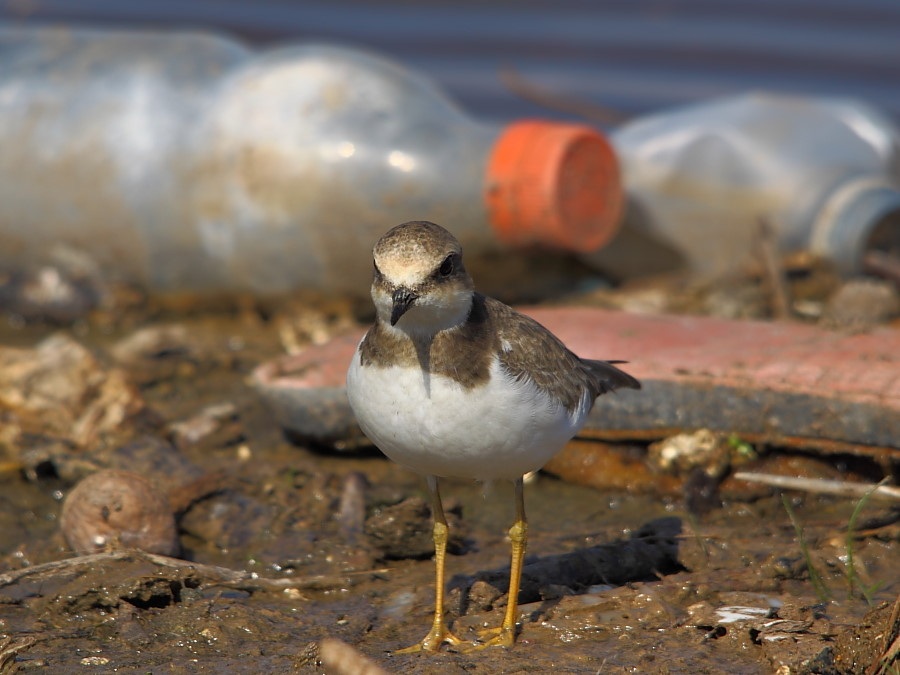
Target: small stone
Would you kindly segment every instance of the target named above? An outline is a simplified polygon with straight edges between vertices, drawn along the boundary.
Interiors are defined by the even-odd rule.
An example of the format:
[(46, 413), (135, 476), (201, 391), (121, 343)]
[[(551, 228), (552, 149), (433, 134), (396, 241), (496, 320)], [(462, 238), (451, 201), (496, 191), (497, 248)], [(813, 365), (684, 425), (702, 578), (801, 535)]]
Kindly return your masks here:
[(87, 477), (74, 488), (64, 502), (61, 517), (61, 529), (68, 543), (77, 553), (85, 554), (124, 548), (137, 548), (148, 552), (171, 556), (179, 554), (180, 548), (175, 519), (166, 496), (161, 494), (152, 484), (141, 476), (132, 472), (117, 470), (103, 470)]
[(864, 278), (848, 280), (840, 289), (829, 298), (820, 320), (821, 324), (829, 328), (862, 331), (887, 322), (900, 313), (900, 294), (893, 282)]

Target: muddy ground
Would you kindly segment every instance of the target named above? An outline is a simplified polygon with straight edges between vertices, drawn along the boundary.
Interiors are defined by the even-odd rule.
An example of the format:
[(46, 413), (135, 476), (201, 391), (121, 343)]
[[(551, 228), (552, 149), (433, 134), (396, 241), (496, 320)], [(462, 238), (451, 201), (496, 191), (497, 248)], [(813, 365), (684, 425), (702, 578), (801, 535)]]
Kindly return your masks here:
[[(900, 511), (895, 503), (832, 497), (764, 488), (723, 489), (722, 477), (668, 476), (665, 490), (651, 479), (624, 490), (579, 487), (542, 472), (525, 488), (531, 535), (521, 601), (521, 631), (514, 649), (391, 655), (421, 639), (429, 626), (433, 595), (430, 525), (423, 481), (368, 449), (312, 448), (284, 436), (247, 382), (249, 372), (263, 361), (353, 326), (366, 311), (350, 306), (297, 301), (264, 308), (253, 304), (192, 314), (137, 303), (124, 315), (99, 311), (54, 325), (10, 313), (0, 335), (7, 381), (0, 448), (0, 672), (267, 673), (364, 672), (364, 656), (390, 673), (560, 673), (897, 673)], [(457, 635), (472, 640), (480, 627), (500, 624), (506, 601), (507, 531), (513, 514), (512, 486), (446, 481), (443, 490), (455, 536), (448, 562), (450, 620)], [(106, 537), (92, 554), (76, 557), (60, 526), (62, 507), (78, 481), (109, 467), (137, 472), (166, 497), (149, 517), (176, 521), (174, 557), (132, 551), (122, 537)], [(565, 300), (744, 316), (767, 316), (766, 293), (759, 279), (689, 290), (683, 284), (586, 293)], [(897, 468), (863, 459), (756, 447), (744, 469), (772, 458), (802, 474), (875, 483)], [(336, 667), (318, 647), (325, 638), (337, 638), (359, 650)], [(644, 462), (649, 454), (645, 443), (623, 443), (605, 449)], [(68, 528), (89, 532), (94, 513), (88, 507), (69, 516)]]

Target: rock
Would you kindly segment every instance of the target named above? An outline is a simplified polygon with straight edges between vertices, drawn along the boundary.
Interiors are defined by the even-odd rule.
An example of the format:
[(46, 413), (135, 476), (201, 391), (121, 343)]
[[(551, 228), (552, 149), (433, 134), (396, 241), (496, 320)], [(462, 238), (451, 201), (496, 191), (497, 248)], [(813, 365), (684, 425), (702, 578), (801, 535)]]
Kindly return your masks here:
[(821, 324), (829, 328), (857, 331), (864, 331), (886, 322), (900, 313), (900, 294), (894, 284), (888, 281), (862, 278), (846, 281), (828, 300), (820, 320)]
[(180, 548), (175, 520), (167, 495), (162, 494), (147, 480), (133, 472), (118, 470), (103, 470), (84, 479), (73, 489), (64, 502), (60, 524), (65, 539), (76, 552), (83, 554), (122, 548), (137, 548), (148, 552), (171, 556), (178, 555)]
[[(411, 497), (397, 504), (381, 508), (366, 520), (364, 530), (371, 544), (381, 552), (385, 558), (394, 559), (417, 558), (426, 558), (434, 555), (433, 528), (430, 509), (421, 497)], [(459, 552), (462, 548), (463, 539), (460, 531), (461, 509), (459, 505), (445, 504), (444, 508), (450, 531), (448, 545), (448, 552)]]

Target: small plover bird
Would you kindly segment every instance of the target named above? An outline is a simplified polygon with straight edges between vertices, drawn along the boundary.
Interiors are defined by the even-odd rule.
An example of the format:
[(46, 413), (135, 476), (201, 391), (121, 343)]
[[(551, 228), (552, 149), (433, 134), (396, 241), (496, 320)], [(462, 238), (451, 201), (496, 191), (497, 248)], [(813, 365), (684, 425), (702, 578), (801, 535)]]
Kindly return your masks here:
[(419, 221), (402, 224), (388, 231), (374, 246), (374, 278), (371, 290), (377, 319), (360, 343), (348, 371), (347, 388), (350, 403), (362, 430), (389, 458), (425, 476), (432, 501), (436, 573), (435, 611), (432, 628), (421, 643), (402, 651), (437, 650), (443, 643), (462, 644), (444, 622), (444, 570), (448, 530), (437, 481), (441, 477), (515, 481), (516, 519), (509, 531), (512, 551), (508, 603), (501, 627), (484, 632), (477, 647), (492, 645), (511, 646), (515, 639), (518, 594), (527, 535), (522, 476), (540, 468), (580, 430), (598, 395), (623, 387), (640, 389), (639, 382), (607, 361), (580, 359), (542, 325), (494, 299), (478, 294), (463, 264), (461, 245), (451, 233), (434, 223)]

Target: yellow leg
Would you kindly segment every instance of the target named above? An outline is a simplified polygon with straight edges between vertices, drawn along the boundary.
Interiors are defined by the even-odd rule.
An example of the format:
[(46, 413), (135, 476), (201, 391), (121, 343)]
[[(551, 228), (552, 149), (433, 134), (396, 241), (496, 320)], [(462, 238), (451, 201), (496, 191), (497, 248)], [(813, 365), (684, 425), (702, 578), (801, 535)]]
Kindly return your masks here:
[(398, 654), (422, 651), (438, 651), (443, 643), (448, 643), (455, 646), (462, 645), (462, 641), (450, 632), (444, 620), (444, 608), (445, 562), (449, 528), (446, 521), (439, 490), (437, 478), (429, 475), (427, 482), (431, 497), (434, 522), (433, 529), (433, 537), (435, 549), (436, 582), (435, 595), (435, 605), (433, 623), (430, 631), (420, 643), (397, 651)]
[(518, 601), (523, 563), (527, 544), (527, 523), (524, 505), (524, 486), (523, 479), (519, 478), (515, 483), (516, 499), (516, 519), (509, 531), (509, 535), (511, 542), (511, 560), (509, 590), (507, 606), (503, 622), (499, 628), (488, 629), (480, 632), (481, 643), (474, 648), (482, 648), (490, 646), (499, 646), (510, 647), (514, 645), (518, 615)]

